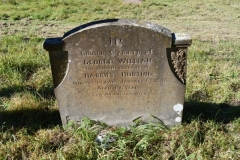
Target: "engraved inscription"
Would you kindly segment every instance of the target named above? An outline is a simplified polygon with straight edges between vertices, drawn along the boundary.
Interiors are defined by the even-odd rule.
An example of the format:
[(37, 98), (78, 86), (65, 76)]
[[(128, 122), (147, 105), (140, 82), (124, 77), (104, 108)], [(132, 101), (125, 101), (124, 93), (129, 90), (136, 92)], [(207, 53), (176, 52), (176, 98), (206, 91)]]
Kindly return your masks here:
[(118, 68), (114, 67), (97, 67), (96, 70), (116, 70)]
[(148, 94), (144, 92), (126, 92), (122, 93), (118, 92), (113, 93), (107, 92), (109, 93), (94, 93), (91, 95), (96, 96), (122, 96), (120, 95), (125, 96), (145, 96)]
[(118, 83), (118, 81), (110, 80), (106, 80), (108, 81), (104, 81), (104, 84), (114, 84)]
[(110, 38), (110, 45), (113, 45), (122, 46), (122, 39), (118, 38)]
[(135, 90), (140, 89), (142, 89), (141, 86), (125, 86), (125, 89)]
[(151, 50), (147, 50), (146, 52), (147, 56), (149, 54), (153, 54), (153, 49), (149, 49)]
[(110, 78), (114, 77), (114, 73), (85, 73), (85, 78)]
[(135, 70), (140, 69), (140, 66), (123, 66), (119, 67), (119, 70)]
[(128, 56), (126, 55), (132, 56), (130, 55), (135, 55), (139, 56), (143, 54), (144, 53), (147, 55), (153, 54), (153, 49), (149, 49), (151, 50), (147, 50), (144, 52), (140, 50), (122, 51), (111, 50), (110, 53), (112, 56), (121, 55)]
[(89, 52), (84, 51), (80, 51), (79, 55), (80, 54), (82, 56), (104, 56), (105, 54), (105, 52), (93, 52), (87, 51)]
[(111, 55), (115, 56), (116, 55), (135, 55), (140, 56), (141, 55), (141, 51), (137, 50), (133, 51), (120, 51), (112, 50), (110, 51)]
[(108, 59), (109, 60), (84, 60), (84, 64), (87, 65), (108, 65), (112, 64), (112, 60)]
[(128, 93), (124, 93), (124, 95), (131, 96), (129, 95), (134, 96), (146, 96), (146, 93), (142, 92), (143, 93), (139, 92), (130, 93), (132, 92)]
[[(148, 94), (144, 90), (147, 86), (142, 87), (141, 85), (144, 83), (146, 84), (151, 83), (167, 83), (167, 79), (163, 78), (162, 79), (155, 77), (158, 75), (150, 70), (155, 60), (152, 56), (154, 54), (154, 50), (151, 48), (146, 50), (142, 50), (138, 48), (126, 50), (124, 50), (124, 39), (117, 37), (109, 37), (109, 43), (111, 48), (109, 52), (105, 51), (80, 51), (80, 54), (83, 58), (83, 68), (85, 72), (83, 75), (83, 80), (82, 78), (73, 82), (73, 85), (77, 86), (80, 85), (91, 85), (92, 89), (94, 89), (96, 93), (93, 93), (94, 96), (144, 96)], [(106, 57), (105, 59), (98, 59), (99, 56)], [(88, 55), (89, 59), (85, 59)], [(104, 80), (108, 78), (110, 80)], [(111, 57), (110, 59), (107, 57)]]
[(89, 71), (93, 71), (94, 69), (95, 68), (90, 68), (86, 67), (85, 69)]
[(148, 72), (122, 72), (122, 77), (141, 77), (148, 76), (152, 76), (152, 73)]
[(99, 86), (98, 85), (97, 90), (122, 90), (122, 86), (110, 86), (102, 87), (104, 86)]
[(160, 78), (162, 79), (158, 79), (153, 82), (159, 83), (161, 82), (164, 83), (168, 83), (168, 79), (166, 78)]
[(97, 90), (137, 90), (142, 89), (141, 86), (99, 86), (98, 85)]
[(75, 85), (89, 85), (102, 84), (100, 85), (105, 84), (117, 84), (120, 82), (112, 80), (108, 80), (106, 81), (87, 81), (83, 82), (75, 81), (72, 83)]
[(152, 63), (152, 59), (151, 58), (143, 59), (130, 59), (124, 58), (126, 59), (118, 59), (119, 63), (122, 64), (141, 64), (146, 63), (144, 64), (148, 63)]
[(137, 83), (142, 83), (144, 81), (140, 79), (136, 80), (126, 80), (122, 79), (121, 83), (124, 83), (122, 84), (127, 83), (131, 83), (129, 84), (134, 83), (132, 84)]

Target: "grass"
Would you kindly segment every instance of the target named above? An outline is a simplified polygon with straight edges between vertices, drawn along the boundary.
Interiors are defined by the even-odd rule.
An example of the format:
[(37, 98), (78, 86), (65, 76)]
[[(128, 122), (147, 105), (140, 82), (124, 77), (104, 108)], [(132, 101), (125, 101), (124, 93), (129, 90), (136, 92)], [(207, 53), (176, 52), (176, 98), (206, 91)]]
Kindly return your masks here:
[[(239, 29), (240, 19), (239, 15), (240, 1), (223, 0), (219, 1), (215, 0), (189, 1), (177, 0), (145, 0), (142, 5), (123, 4), (121, 1), (105, 0), (78, 1), (70, 0), (63, 1), (59, 0), (45, 0), (40, 2), (17, 0), (1, 0), (0, 5), (0, 107), (2, 123), (0, 131), (0, 159), (139, 159), (240, 159), (240, 153), (240, 48)], [(90, 120), (85, 117), (80, 125), (69, 124), (66, 128), (62, 127), (56, 101), (53, 92), (53, 87), (48, 56), (42, 45), (45, 38), (61, 36), (67, 31), (83, 23), (106, 18), (129, 18), (150, 21), (168, 28), (175, 32), (189, 33), (193, 39), (193, 45), (189, 48), (188, 59), (187, 88), (184, 112), (182, 125), (171, 128), (166, 128), (161, 124), (142, 124), (138, 122), (134, 125), (127, 128), (108, 126), (103, 123)], [(109, 136), (117, 138), (116, 142), (99, 145), (95, 140), (101, 130), (111, 131)]]

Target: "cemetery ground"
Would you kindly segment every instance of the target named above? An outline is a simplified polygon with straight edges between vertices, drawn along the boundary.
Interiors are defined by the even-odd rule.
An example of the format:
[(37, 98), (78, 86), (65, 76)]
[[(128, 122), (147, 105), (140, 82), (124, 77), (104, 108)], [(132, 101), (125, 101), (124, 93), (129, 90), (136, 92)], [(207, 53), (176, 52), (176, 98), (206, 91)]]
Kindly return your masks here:
[[(97, 0), (81, 1), (68, 0), (64, 1), (58, 0), (35, 2), (19, 0), (1, 0), (0, 5), (0, 110), (1, 114), (0, 121), (2, 122), (0, 130), (0, 159), (240, 159), (240, 35), (240, 0), (204, 0), (200, 1), (194, 0), (180, 1), (170, 0), (145, 0), (141, 5), (123, 4), (121, 0)], [(80, 126), (72, 124), (62, 128), (59, 113), (54, 95), (48, 53), (43, 49), (42, 44), (45, 38), (61, 36), (67, 31), (81, 24), (95, 20), (109, 18), (118, 18), (139, 19), (155, 23), (170, 29), (174, 32), (189, 33), (194, 41), (188, 51), (187, 86), (183, 119), (183, 124), (172, 128), (166, 127), (160, 123), (150, 124), (143, 124), (139, 121), (129, 128), (108, 126), (101, 122), (97, 122), (84, 118)], [(95, 140), (100, 131), (105, 129), (111, 131), (111, 136), (115, 137), (116, 142), (99, 144)]]

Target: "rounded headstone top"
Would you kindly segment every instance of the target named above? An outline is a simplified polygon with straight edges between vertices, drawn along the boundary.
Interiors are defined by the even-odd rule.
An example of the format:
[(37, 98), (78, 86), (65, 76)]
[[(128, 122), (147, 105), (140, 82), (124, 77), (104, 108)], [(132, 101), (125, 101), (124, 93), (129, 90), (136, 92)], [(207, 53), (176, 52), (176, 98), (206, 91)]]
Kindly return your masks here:
[(88, 29), (100, 27), (107, 26), (115, 25), (116, 26), (130, 26), (141, 27), (145, 28), (150, 29), (156, 32), (161, 33), (168, 37), (172, 37), (171, 32), (170, 30), (164, 27), (154, 24), (150, 22), (142, 21), (138, 20), (122, 19), (105, 19), (107, 20), (103, 20), (91, 22), (83, 25), (81, 25), (69, 31), (64, 34), (63, 38), (65, 38), (74, 33)]

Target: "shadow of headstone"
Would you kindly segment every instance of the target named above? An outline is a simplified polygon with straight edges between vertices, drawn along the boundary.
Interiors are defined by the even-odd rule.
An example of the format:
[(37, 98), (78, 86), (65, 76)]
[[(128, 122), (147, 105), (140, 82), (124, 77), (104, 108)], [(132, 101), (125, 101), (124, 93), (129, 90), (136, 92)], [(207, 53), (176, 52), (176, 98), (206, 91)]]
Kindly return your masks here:
[[(0, 104), (3, 108), (0, 108), (0, 125), (3, 125), (5, 129), (13, 127), (19, 129), (24, 128), (22, 127), (29, 128), (30, 128), (34, 130), (37, 130), (41, 128), (51, 128), (57, 125), (61, 125), (61, 121), (59, 113), (59, 111), (55, 109), (51, 109), (47, 107), (40, 108), (25, 108), (17, 110), (5, 110), (4, 108), (4, 104)], [(52, 87), (43, 87), (38, 90), (38, 92), (35, 88), (28, 86), (11, 86), (0, 89), (0, 97), (3, 98), (9, 98), (13, 95), (20, 93), (24, 93), (28, 92), (33, 95), (37, 95), (36, 94), (42, 98), (47, 99), (53, 99), (54, 95)]]
[(3, 121), (3, 125), (5, 129), (8, 129), (12, 127), (15, 129), (19, 129), (23, 128), (30, 129), (33, 131), (36, 131), (40, 129), (48, 128), (52, 128), (58, 125), (61, 125), (61, 121), (59, 111), (57, 110), (49, 110), (38, 108), (40, 109), (25, 109), (9, 111), (5, 111), (1, 113), (2, 115)]
[(194, 101), (189, 101), (191, 102), (185, 102), (185, 106), (183, 112), (183, 123), (191, 123), (192, 120), (198, 119), (203, 122), (206, 122), (210, 120), (215, 121), (213, 122), (225, 123), (225, 124), (230, 122), (238, 118), (240, 118), (240, 107), (238, 106), (232, 106), (225, 103), (219, 103), (221, 104), (214, 103), (210, 103)]

